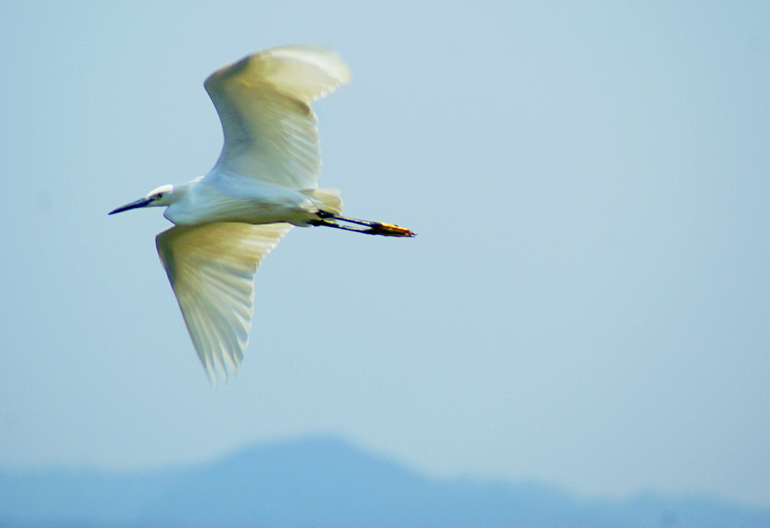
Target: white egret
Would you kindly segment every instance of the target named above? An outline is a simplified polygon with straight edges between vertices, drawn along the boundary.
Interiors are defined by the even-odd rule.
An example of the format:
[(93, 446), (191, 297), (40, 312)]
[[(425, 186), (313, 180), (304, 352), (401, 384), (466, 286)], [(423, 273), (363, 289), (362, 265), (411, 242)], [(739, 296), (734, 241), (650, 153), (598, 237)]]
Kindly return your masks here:
[(338, 189), (318, 189), (317, 180), (321, 165), (316, 115), (308, 104), (350, 81), (350, 70), (337, 53), (311, 46), (291, 46), (266, 50), (247, 57), (212, 74), (203, 84), (219, 114), (224, 134), (224, 145), (217, 162), (207, 175), (179, 185), (164, 185), (153, 190), (141, 199), (114, 210), (110, 214), (142, 207), (165, 206), (164, 216), (176, 225), (156, 236), (157, 250), (176, 296), (197, 353), (211, 381), (215, 384), (220, 373), (226, 381), (229, 372), (236, 373), (248, 343), (253, 313), (255, 272), (261, 261), (294, 226), (325, 226), (368, 234), (403, 237), (415, 236), (412, 231), (395, 225), (349, 218), (341, 216), (343, 206)]

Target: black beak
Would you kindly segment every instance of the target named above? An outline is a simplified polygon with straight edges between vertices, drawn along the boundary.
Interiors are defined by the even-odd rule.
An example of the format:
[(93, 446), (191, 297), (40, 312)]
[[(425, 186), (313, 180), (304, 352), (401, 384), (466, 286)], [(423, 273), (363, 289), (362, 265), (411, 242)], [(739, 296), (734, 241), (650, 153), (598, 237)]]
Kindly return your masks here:
[(147, 206), (153, 201), (148, 198), (144, 198), (115, 209), (108, 214), (110, 215), (128, 210)]

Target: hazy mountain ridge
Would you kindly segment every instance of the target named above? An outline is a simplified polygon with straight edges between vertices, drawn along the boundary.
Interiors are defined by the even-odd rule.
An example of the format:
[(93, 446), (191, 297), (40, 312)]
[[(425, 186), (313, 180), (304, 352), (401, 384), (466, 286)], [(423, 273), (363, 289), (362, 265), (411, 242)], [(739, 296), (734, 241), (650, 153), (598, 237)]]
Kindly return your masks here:
[(531, 483), (517, 484), (467, 479), (439, 480), (428, 478), (397, 463), (353, 447), (340, 440), (327, 438), (301, 440), (247, 449), (218, 462), (197, 467), (131, 474), (83, 471), (0, 472), (0, 526), (96, 526), (127, 527), (226, 526), (251, 527), (316, 526), (425, 527), (478, 526), (637, 528), (646, 527), (750, 528), (770, 526), (770, 509), (756, 510), (735, 506), (712, 498), (677, 499), (648, 494), (625, 500), (581, 500), (559, 490)]

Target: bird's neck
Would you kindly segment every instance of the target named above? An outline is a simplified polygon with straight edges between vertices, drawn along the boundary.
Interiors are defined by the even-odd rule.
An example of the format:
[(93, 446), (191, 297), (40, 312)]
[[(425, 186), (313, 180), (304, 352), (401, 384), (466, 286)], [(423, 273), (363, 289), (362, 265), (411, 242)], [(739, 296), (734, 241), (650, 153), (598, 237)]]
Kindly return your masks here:
[(176, 225), (189, 225), (199, 223), (196, 212), (196, 208), (194, 204), (194, 188), (203, 177), (199, 177), (191, 181), (183, 184), (175, 185), (171, 201), (168, 205), (164, 213), (165, 217)]

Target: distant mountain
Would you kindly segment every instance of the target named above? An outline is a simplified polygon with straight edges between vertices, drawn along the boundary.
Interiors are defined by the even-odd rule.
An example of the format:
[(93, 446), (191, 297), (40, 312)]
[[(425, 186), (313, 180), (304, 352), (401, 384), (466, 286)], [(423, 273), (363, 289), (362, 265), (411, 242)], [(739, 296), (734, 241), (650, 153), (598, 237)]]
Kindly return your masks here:
[(300, 440), (248, 449), (215, 464), (192, 468), (130, 474), (87, 471), (0, 472), (0, 527), (81, 527), (142, 528), (211, 527), (358, 527), (371, 528), (406, 527), (639, 528), (770, 528), (770, 509), (750, 510), (707, 498), (682, 500), (649, 495), (626, 500), (581, 500), (554, 489), (530, 483), (514, 485), (495, 481), (430, 479), (385, 458), (358, 449), (334, 438)]

